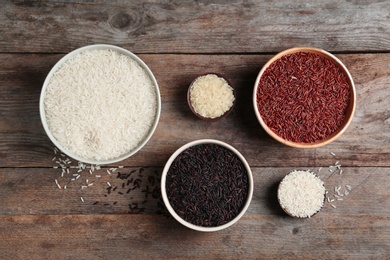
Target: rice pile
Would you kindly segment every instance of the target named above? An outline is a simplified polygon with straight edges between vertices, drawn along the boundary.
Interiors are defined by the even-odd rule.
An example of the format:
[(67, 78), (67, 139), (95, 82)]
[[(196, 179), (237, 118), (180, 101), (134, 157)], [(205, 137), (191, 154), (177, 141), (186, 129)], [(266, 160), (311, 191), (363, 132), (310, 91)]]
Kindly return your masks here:
[(216, 118), (221, 116), (229, 110), (233, 105), (235, 99), (233, 89), (224, 78), (218, 76), (214, 74), (207, 74), (207, 75), (198, 77), (193, 83), (190, 89), (190, 100), (193, 108), (195, 112), (204, 117), (209, 118)]
[(324, 203), (325, 193), (325, 189), (323, 181), (309, 171), (293, 171), (284, 177), (279, 186), (278, 193), (278, 199), (281, 206), (286, 212), (295, 217), (305, 218), (310, 217), (319, 211), (322, 207)]
[(144, 69), (135, 61), (129, 57), (118, 52), (110, 50), (92, 50), (82, 52), (65, 62), (53, 75), (47, 87), (44, 99), (45, 112), (48, 126), (55, 139), (69, 151), (82, 158), (101, 161), (113, 159), (125, 154), (137, 147), (145, 139), (153, 125), (157, 112), (157, 98), (156, 87)]

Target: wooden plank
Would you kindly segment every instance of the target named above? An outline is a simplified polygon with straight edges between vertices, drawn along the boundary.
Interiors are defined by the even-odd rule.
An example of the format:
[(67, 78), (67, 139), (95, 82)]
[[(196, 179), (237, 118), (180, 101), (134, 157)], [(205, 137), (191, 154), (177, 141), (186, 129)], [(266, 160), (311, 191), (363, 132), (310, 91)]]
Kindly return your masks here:
[[(78, 174), (77, 169), (70, 169), (70, 173), (61, 177), (61, 169), (37, 168), (0, 168), (0, 202), (1, 208), (0, 215), (35, 215), (58, 214), (124, 214), (139, 213), (167, 215), (160, 193), (160, 178), (163, 168), (145, 168), (133, 167), (120, 169), (110, 175), (106, 172), (107, 168), (95, 170), (91, 176), (88, 169), (82, 172), (80, 177), (72, 182), (71, 178), (78, 178), (72, 174)], [(330, 199), (334, 200), (330, 204), (327, 200), (320, 214), (326, 215), (331, 218), (346, 214), (390, 214), (390, 197), (387, 186), (381, 184), (390, 183), (390, 168), (342, 167), (343, 172), (340, 176), (339, 171), (331, 173), (328, 167), (324, 167), (319, 171), (319, 167), (311, 168), (324, 182)], [(280, 168), (262, 168), (253, 167), (254, 189), (253, 199), (248, 210), (248, 214), (263, 214), (285, 216), (276, 199), (277, 186), (284, 176), (294, 169), (309, 169), (292, 167)], [(342, 194), (341, 200), (337, 200), (335, 187), (339, 187)], [(121, 172), (123, 178), (118, 178), (117, 172)], [(62, 188), (60, 189), (56, 186), (56, 179)], [(108, 190), (108, 181), (113, 188)], [(349, 184), (351, 190), (346, 189)], [(83, 196), (84, 202), (79, 198)], [(92, 187), (87, 185), (93, 183)], [(349, 194), (344, 195), (347, 190)]]
[[(390, 255), (390, 197), (386, 183), (390, 182), (390, 156), (388, 149), (390, 138), (388, 88), (390, 81), (390, 5), (385, 1), (319, 1), (310, 3), (300, 0), (291, 3), (268, 1), (137, 1), (19, 0), (15, 1), (0, 1), (0, 150), (0, 258), (9, 259), (105, 259), (109, 258), (128, 259), (261, 259), (265, 258), (286, 259), (308, 258), (313, 259), (383, 259)], [(138, 54), (153, 70), (159, 83), (163, 103), (160, 123), (150, 142), (134, 156), (117, 164), (92, 171), (91, 167), (79, 172), (75, 161), (58, 168), (60, 159), (66, 161), (66, 156), (56, 154), (40, 123), (38, 106), (41, 87), (49, 70), (64, 54), (79, 47), (94, 43), (108, 43), (124, 47)], [(251, 101), (253, 86), (258, 72), (274, 53), (297, 45), (310, 45), (334, 52), (348, 66), (356, 84), (358, 101), (356, 114), (350, 127), (339, 140), (323, 148), (304, 150), (288, 148), (271, 139), (261, 128), (255, 117)], [(186, 228), (170, 217), (162, 202), (160, 191), (160, 178), (164, 164), (172, 153), (183, 144), (200, 138), (215, 138), (233, 145), (245, 156), (252, 168), (255, 190), (251, 205), (240, 221), (228, 229), (213, 233), (199, 233)], [(227, 118), (213, 123), (201, 121), (192, 115), (186, 103), (186, 88), (197, 75), (211, 71), (226, 75), (238, 92), (237, 105)], [(276, 198), (277, 187), (281, 179), (293, 169), (310, 169), (322, 179), (328, 192), (322, 211), (309, 219), (295, 219), (287, 216), (281, 209)], [(329, 165), (342, 164), (341, 170), (331, 172)]]
[(244, 216), (240, 221), (228, 229), (211, 233), (201, 233), (188, 229), (172, 220), (161, 216), (153, 215), (75, 215), (19, 216), (0, 216), (0, 230), (3, 238), (0, 242), (0, 249), (5, 259), (43, 259), (54, 258), (58, 259), (85, 258), (152, 259), (195, 258), (199, 259), (276, 258), (297, 259), (295, 258), (326, 259), (344, 258), (363, 259), (369, 258), (384, 259), (389, 255), (390, 251), (389, 241), (390, 237), (389, 214), (377, 214), (345, 215), (334, 219), (327, 214), (304, 220), (298, 220), (272, 215), (254, 215), (250, 214)]
[[(357, 111), (350, 127), (337, 141), (322, 148), (306, 150), (293, 149), (282, 145), (273, 140), (263, 131), (254, 114), (251, 97), (257, 73), (271, 56), (267, 55), (175, 55), (145, 54), (140, 56), (151, 68), (158, 80), (162, 99), (162, 114), (156, 131), (149, 143), (138, 153), (121, 164), (131, 166), (162, 166), (173, 152), (182, 145), (190, 141), (203, 138), (215, 138), (229, 143), (237, 148), (247, 159), (251, 166), (298, 166), (303, 167), (324, 166), (334, 163), (334, 159), (329, 152), (335, 153), (344, 166), (389, 166), (390, 160), (388, 149), (390, 134), (389, 116), (390, 104), (387, 100), (388, 94), (387, 86), (390, 82), (390, 54), (359, 54), (337, 55), (347, 66), (354, 78), (357, 90)], [(52, 167), (53, 146), (45, 134), (40, 122), (38, 105), (40, 91), (45, 77), (51, 68), (63, 55), (29, 54), (18, 55), (1, 53), (0, 76), (0, 166), (5, 167)], [(201, 121), (192, 114), (186, 103), (186, 92), (189, 84), (196, 76), (207, 71), (212, 71), (223, 74), (232, 82), (238, 93), (237, 103), (233, 111), (228, 117), (213, 123)]]
[(201, 1), (203, 2), (183, 1), (138, 1), (134, 2), (122, 1), (109, 2), (96, 0), (84, 2), (78, 1), (24, 1), (2, 1), (0, 8), (0, 52), (48, 52), (65, 53), (82, 46), (97, 43), (109, 43), (125, 47), (137, 53), (235, 53), (250, 52), (254, 53), (277, 52), (293, 46), (311, 45), (332, 51), (347, 52), (388, 51), (390, 47), (390, 21), (388, 17), (390, 7), (386, 1), (318, 1), (312, 2), (302, 1), (286, 2), (261, 1)]
[(160, 183), (161, 169), (155, 168), (144, 168), (138, 167), (123, 169), (110, 170), (110, 168), (103, 168), (99, 170), (94, 170), (90, 175), (90, 168), (82, 171), (68, 167), (62, 175), (62, 169), (36, 168), (20, 168), (0, 169), (0, 194), (4, 195), (0, 200), (2, 207), (1, 214), (11, 215), (18, 214), (24, 215), (37, 214), (94, 214), (98, 212), (107, 214), (156, 213), (166, 214), (165, 209), (162, 203), (160, 189)]

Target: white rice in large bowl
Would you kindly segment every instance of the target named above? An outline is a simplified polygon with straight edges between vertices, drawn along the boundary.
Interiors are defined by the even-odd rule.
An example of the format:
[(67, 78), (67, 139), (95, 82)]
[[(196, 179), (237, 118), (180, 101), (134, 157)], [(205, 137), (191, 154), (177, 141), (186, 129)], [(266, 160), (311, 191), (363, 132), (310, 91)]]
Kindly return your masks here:
[(53, 68), (45, 82), (41, 97), (40, 107), (42, 120), (45, 129), (52, 141), (62, 150), (70, 156), (81, 161), (93, 163), (109, 163), (121, 160), (133, 154), (141, 148), (151, 136), (156, 126), (160, 112), (160, 98), (157, 83), (151, 72), (143, 62), (134, 55), (130, 56), (126, 51), (118, 47), (106, 45), (92, 45), (79, 49), (77, 53), (60, 62)]

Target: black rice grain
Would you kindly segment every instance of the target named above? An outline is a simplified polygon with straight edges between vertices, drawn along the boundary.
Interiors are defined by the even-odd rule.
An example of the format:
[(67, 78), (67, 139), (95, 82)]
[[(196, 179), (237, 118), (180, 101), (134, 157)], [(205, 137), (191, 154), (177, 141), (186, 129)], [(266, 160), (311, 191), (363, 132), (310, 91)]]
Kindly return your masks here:
[(222, 225), (230, 221), (236, 217), (243, 208), (247, 198), (249, 188), (247, 171), (243, 163), (238, 156), (228, 149), (222, 146), (215, 144), (202, 144), (190, 147), (177, 156), (171, 165), (167, 174), (166, 183), (167, 196), (172, 207), (179, 216), (188, 222), (198, 226), (213, 227)]

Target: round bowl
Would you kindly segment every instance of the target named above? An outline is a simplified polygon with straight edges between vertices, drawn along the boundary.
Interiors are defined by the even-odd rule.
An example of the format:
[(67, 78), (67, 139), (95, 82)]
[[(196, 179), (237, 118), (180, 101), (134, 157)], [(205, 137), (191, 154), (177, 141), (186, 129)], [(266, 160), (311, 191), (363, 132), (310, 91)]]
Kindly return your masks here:
[[(288, 146), (298, 148), (317, 148), (328, 144), (340, 137), (351, 123), (356, 107), (356, 89), (351, 75), (345, 66), (337, 57), (326, 51), (321, 49), (309, 47), (297, 47), (295, 48), (288, 49), (279, 53), (273, 57), (263, 66), (258, 75), (254, 85), (253, 100), (254, 111), (259, 122), (265, 131), (273, 138), (279, 142)], [(257, 97), (259, 85), (263, 75), (267, 69), (273, 63), (278, 60), (283, 56), (299, 52), (312, 53), (326, 58), (334, 63), (343, 73), (346, 76), (349, 87), (349, 102), (346, 107), (344, 120), (337, 130), (323, 139), (313, 142), (294, 142), (283, 138), (277, 134), (266, 124), (259, 111)]]
[[(217, 73), (207, 73), (200, 75), (193, 80), (190, 85), (187, 92), (187, 102), (192, 112), (199, 118), (203, 120), (210, 121), (215, 121), (225, 117), (232, 111), (236, 101), (236, 95), (235, 90), (231, 83), (226, 78), (221, 75)], [(232, 89), (234, 98), (232, 106), (225, 112), (221, 115), (215, 118), (205, 117), (196, 112), (192, 104), (190, 96), (191, 92), (191, 89), (195, 81), (199, 78), (208, 75), (215, 75), (220, 78), (224, 79)]]
[[(298, 218), (303, 218), (301, 219), (309, 218), (315, 215), (320, 212), (325, 203), (326, 191), (322, 180), (315, 174), (309, 171), (292, 171), (283, 178), (280, 182), (278, 186), (277, 195), (277, 199), (279, 203), (280, 206), (285, 213), (291, 217)], [(322, 196), (322, 204), (318, 209), (314, 210), (309, 214), (306, 212), (304, 216), (300, 216), (291, 212), (291, 209), (285, 207), (281, 201), (280, 196), (280, 194), (282, 186), (282, 182), (286, 180), (288, 178), (293, 174), (298, 174), (296, 173), (305, 174), (309, 174), (314, 177), (315, 181), (317, 182), (318, 180), (322, 182), (322, 187), (324, 192)], [(297, 202), (299, 197), (295, 189), (294, 195), (293, 194), (294, 200), (294, 202)], [(305, 191), (299, 190), (299, 191), (304, 193), (305, 195), (304, 197), (306, 198), (310, 195), (305, 193)], [(290, 193), (294, 191), (294, 190), (293, 186), (289, 189)], [(286, 189), (286, 186), (282, 188)], [(316, 187), (318, 187), (317, 184)]]
[[(211, 139), (202, 139), (200, 140), (193, 141), (184, 145), (174, 152), (169, 159), (164, 167), (161, 179), (161, 191), (163, 200), (165, 205), (170, 213), (178, 222), (187, 227), (194, 230), (206, 232), (218, 231), (229, 227), (238, 221), (244, 214), (248, 208), (250, 204), (252, 198), (253, 192), (253, 180), (252, 173), (250, 167), (243, 156), (233, 147), (223, 142), (217, 140)], [(233, 153), (243, 164), (248, 176), (248, 191), (246, 199), (239, 213), (232, 219), (228, 222), (221, 225), (213, 226), (202, 226), (193, 224), (185, 220), (180, 216), (176, 212), (172, 206), (168, 197), (167, 189), (166, 185), (168, 172), (174, 161), (180, 154), (189, 148), (195, 146), (202, 144), (214, 144), (225, 148)], [(186, 190), (189, 187), (185, 187)]]
[[(160, 117), (161, 109), (161, 100), (160, 93), (157, 81), (151, 70), (149, 68), (138, 56), (127, 50), (113, 45), (100, 44), (96, 44), (79, 48), (69, 53), (59, 60), (53, 67), (48, 74), (45, 80), (41, 91), (39, 109), (40, 107), (40, 116), (43, 127), (48, 137), (58, 149), (68, 156), (84, 163), (97, 164), (109, 164), (121, 161), (133, 155), (141, 149), (149, 140), (152, 136), (157, 126)], [(66, 62), (82, 52), (93, 50), (112, 50), (129, 57), (137, 63), (143, 68), (154, 86), (154, 90), (156, 95), (156, 114), (152, 124), (146, 136), (135, 148), (130, 150), (126, 153), (114, 158), (106, 160), (96, 160), (88, 158), (83, 158), (75, 154), (58, 141), (53, 135), (48, 125), (45, 108), (45, 104), (44, 104), (47, 88), (51, 79), (57, 70)]]

